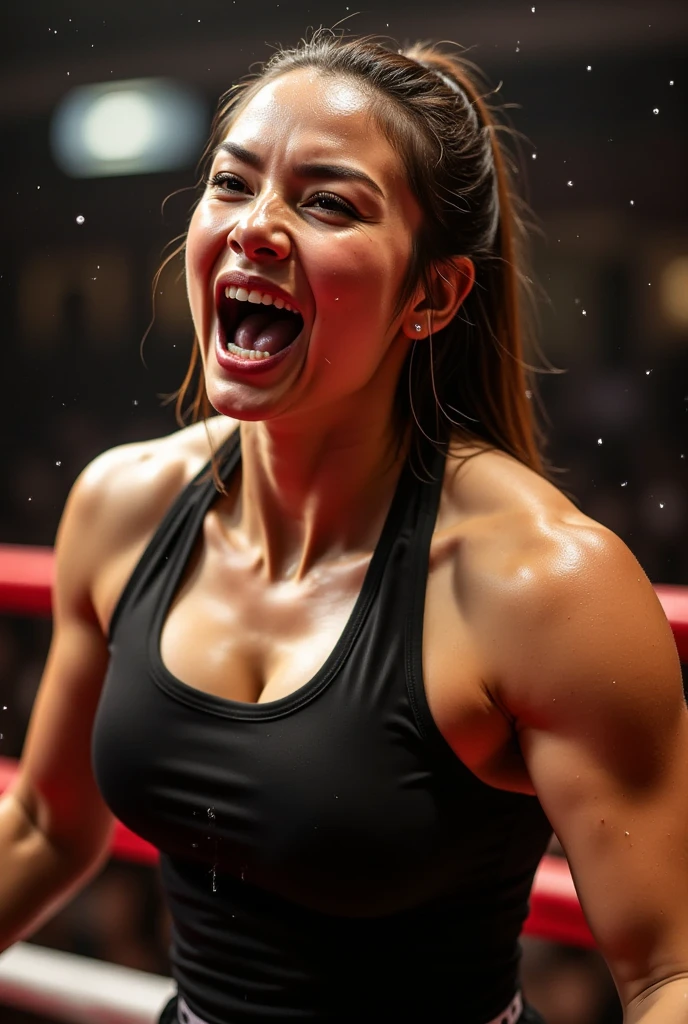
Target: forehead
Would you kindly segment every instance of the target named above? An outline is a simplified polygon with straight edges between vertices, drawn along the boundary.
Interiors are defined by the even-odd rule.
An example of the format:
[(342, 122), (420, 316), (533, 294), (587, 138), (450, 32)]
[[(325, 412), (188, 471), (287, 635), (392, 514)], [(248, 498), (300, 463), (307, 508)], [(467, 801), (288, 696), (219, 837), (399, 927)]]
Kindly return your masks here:
[(348, 77), (326, 75), (316, 69), (297, 69), (265, 85), (252, 99), (229, 127), (225, 136), (251, 149), (276, 151), (288, 158), (345, 156), (366, 164), (366, 169), (390, 185), (405, 177), (401, 159), (376, 123), (371, 94)]

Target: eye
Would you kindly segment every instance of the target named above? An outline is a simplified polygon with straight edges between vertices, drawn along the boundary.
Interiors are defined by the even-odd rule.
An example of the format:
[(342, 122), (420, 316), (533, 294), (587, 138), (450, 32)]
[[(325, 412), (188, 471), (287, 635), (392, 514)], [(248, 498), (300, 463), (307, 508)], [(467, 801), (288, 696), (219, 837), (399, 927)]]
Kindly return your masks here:
[[(235, 175), (228, 172), (219, 172), (206, 181), (207, 188), (214, 188), (220, 191), (224, 191), (229, 193), (236, 192), (243, 188), (247, 188), (246, 183), (241, 179)], [(223, 189), (224, 184), (229, 187)]]
[(342, 213), (349, 216), (354, 217), (358, 216), (357, 211), (347, 202), (335, 194), (327, 192), (319, 192), (310, 198), (309, 204), (316, 202), (322, 204), (319, 208), (328, 212)]

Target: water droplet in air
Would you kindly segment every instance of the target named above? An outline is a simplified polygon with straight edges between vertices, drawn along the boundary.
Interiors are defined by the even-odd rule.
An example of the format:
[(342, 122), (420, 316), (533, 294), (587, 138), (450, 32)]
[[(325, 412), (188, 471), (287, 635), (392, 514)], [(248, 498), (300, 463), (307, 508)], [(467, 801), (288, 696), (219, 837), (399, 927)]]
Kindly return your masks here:
[(598, 439), (597, 441), (598, 445), (602, 445), (603, 443), (603, 439), (599, 438)]
[(670, 86), (673, 86), (674, 84), (674, 80), (670, 80), (669, 83)]
[(535, 13), (535, 7), (533, 7), (535, 6), (531, 7), (531, 12), (534, 13)]
[(659, 108), (655, 108), (657, 107), (653, 108), (653, 114), (657, 115), (659, 112)]
[(648, 369), (650, 370), (645, 371), (645, 375), (648, 376), (652, 373), (652, 369)]
[(630, 205), (633, 206), (634, 204), (634, 200), (630, 200)]
[(132, 404), (135, 406), (138, 406), (138, 400), (133, 400)]
[(572, 180), (570, 180), (566, 182), (568, 187), (573, 187), (573, 183), (574, 184)]
[(581, 312), (583, 316), (587, 316), (587, 312), (584, 308)]
[(660, 509), (663, 509), (664, 507), (664, 503), (660, 502), (659, 505)]
[(76, 218), (76, 223), (80, 225), (84, 225), (85, 219), (83, 215), (78, 215)]
[(55, 465), (59, 467), (62, 464), (61, 461), (56, 461)]
[(621, 483), (621, 487), (626, 487), (628, 485), (628, 481), (625, 481)]
[(586, 69), (587, 71), (591, 71), (592, 70), (592, 66), (590, 65), (588, 65)]
[(215, 809), (211, 807), (207, 809), (207, 814), (209, 819), (211, 820), (215, 820), (216, 816)]
[(537, 159), (537, 154), (533, 152), (532, 157), (533, 160)]

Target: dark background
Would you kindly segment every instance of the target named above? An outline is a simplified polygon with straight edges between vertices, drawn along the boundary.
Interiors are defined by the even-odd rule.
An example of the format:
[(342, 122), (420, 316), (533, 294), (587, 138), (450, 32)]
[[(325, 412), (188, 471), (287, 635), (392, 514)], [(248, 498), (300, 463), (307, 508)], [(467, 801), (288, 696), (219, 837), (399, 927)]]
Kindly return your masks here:
[[(541, 346), (547, 358), (566, 373), (542, 375), (540, 389), (550, 419), (548, 457), (564, 471), (555, 478), (585, 512), (622, 536), (654, 583), (688, 582), (686, 459), (688, 448), (688, 208), (686, 142), (688, 5), (682, 2), (502, 2), (370, 3), (346, 24), (352, 32), (390, 34), (400, 45), (419, 38), (460, 42), (499, 90), (513, 126), (523, 135), (523, 187), (542, 229), (534, 238), (536, 274), (545, 294), (539, 302)], [(49, 126), (57, 102), (76, 85), (164, 75), (194, 88), (206, 103), (208, 122), (218, 96), (276, 43), (293, 44), (311, 25), (331, 25), (359, 10), (354, 4), (227, 0), (222, 4), (173, 2), (65, 4), (39, 1), (6, 9), (0, 33), (0, 120), (2, 232), (0, 255), (0, 329), (2, 340), (0, 543), (52, 544), (66, 495), (78, 472), (99, 452), (116, 444), (174, 431), (173, 411), (160, 398), (180, 386), (193, 338), (177, 264), (160, 281), (156, 322), (140, 357), (140, 342), (151, 317), (151, 278), (166, 243), (185, 229), (192, 192), (181, 192), (160, 209), (165, 196), (195, 183), (193, 165), (174, 173), (76, 180), (59, 171), (50, 153)], [(165, 973), (166, 920), (153, 872), (114, 864), (35, 939), (47, 944)], [(596, 956), (526, 943), (526, 987), (553, 1024), (610, 1024), (621, 1019), (608, 976)], [(0, 619), (0, 692), (4, 706), (0, 755), (18, 756), (47, 650), (50, 623), (7, 617)]]

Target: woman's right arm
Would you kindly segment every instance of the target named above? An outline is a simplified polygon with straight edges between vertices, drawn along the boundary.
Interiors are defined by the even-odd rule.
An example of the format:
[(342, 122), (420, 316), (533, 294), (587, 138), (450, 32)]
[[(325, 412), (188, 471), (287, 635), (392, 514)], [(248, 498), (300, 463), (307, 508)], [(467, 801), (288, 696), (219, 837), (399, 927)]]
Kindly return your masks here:
[(70, 492), (56, 537), (53, 601), (53, 633), (49, 653), (32, 713), (17, 778), (0, 800), (0, 950), (31, 934), (73, 896), (98, 870), (107, 858), (114, 821), (95, 784), (89, 758), (92, 726), (108, 661), (107, 642), (91, 604), (94, 570), (103, 560), (102, 512), (109, 471), (122, 464), (121, 450), (114, 449), (95, 459), (81, 474)]

